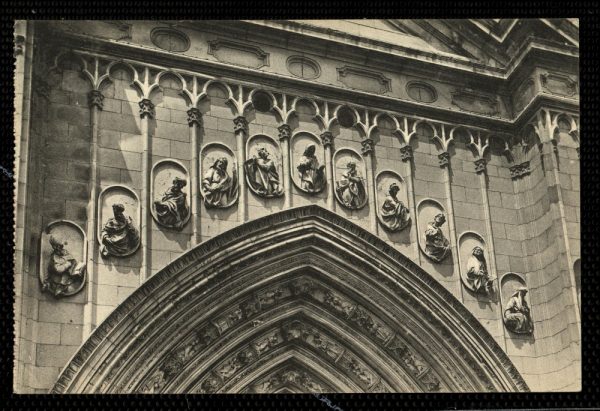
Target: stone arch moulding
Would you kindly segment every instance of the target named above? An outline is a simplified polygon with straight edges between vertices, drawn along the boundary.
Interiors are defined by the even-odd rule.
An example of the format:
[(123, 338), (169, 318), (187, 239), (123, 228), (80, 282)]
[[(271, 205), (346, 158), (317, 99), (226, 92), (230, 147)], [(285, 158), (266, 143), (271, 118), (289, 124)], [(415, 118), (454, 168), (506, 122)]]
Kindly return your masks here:
[[(375, 200), (377, 216), (380, 224), (386, 229), (392, 231), (399, 231), (403, 230), (409, 226), (411, 222), (411, 219), (409, 211), (410, 208), (408, 192), (405, 180), (400, 174), (392, 170), (386, 170), (381, 171), (377, 174), (375, 179), (376, 189), (376, 196)], [(396, 197), (406, 208), (406, 218), (401, 221), (400, 217), (395, 215), (391, 223), (383, 218), (382, 211), (382, 207), (386, 200), (390, 187), (394, 183), (399, 186), (400, 189)]]
[(263, 391), (317, 392), (322, 391), (402, 392), (528, 391), (528, 387), (505, 353), (475, 317), (448, 291), (421, 268), (387, 243), (342, 217), (319, 206), (312, 205), (290, 209), (251, 221), (214, 237), (188, 251), (145, 282), (98, 326), (65, 367), (53, 388), (52, 393), (176, 392), (180, 393), (245, 392), (260, 384)]
[[(332, 164), (334, 171), (335, 196), (340, 205), (351, 210), (361, 210), (368, 202), (366, 171), (365, 163), (363, 157), (355, 149), (344, 147), (335, 151), (332, 158)], [(344, 192), (343, 188), (346, 184), (342, 178), (343, 173), (347, 173), (347, 164), (350, 162), (355, 163), (357, 175), (361, 181), (361, 185), (357, 185), (357, 195), (350, 196), (346, 198)]]
[(311, 144), (315, 146), (315, 156), (318, 162), (317, 168), (324, 167), (326, 163), (325, 155), (325, 151), (320, 139), (313, 133), (306, 131), (297, 131), (292, 134), (290, 145), (290, 168), (291, 180), (297, 189), (305, 193), (313, 195), (323, 192), (326, 186), (326, 178), (324, 168), (321, 179), (313, 174), (312, 182), (322, 182), (319, 184), (315, 184), (303, 183), (300, 172), (298, 168), (299, 163), (307, 147)]
[(137, 242), (135, 246), (130, 246), (127, 252), (118, 255), (110, 254), (115, 257), (126, 257), (135, 253), (141, 245), (140, 237), (141, 229), (141, 205), (140, 200), (137, 194), (127, 186), (118, 184), (120, 185), (112, 185), (105, 188), (101, 191), (98, 197), (98, 202), (97, 219), (98, 223), (97, 230), (97, 242), (102, 245), (102, 232), (104, 225), (113, 217), (112, 204), (121, 203), (124, 207), (124, 215), (131, 218), (133, 225), (137, 230)]
[[(283, 153), (277, 141), (271, 137), (264, 134), (255, 134), (246, 140), (246, 159), (244, 163), (245, 178), (249, 188), (256, 195), (263, 198), (272, 198), (284, 196), (283, 166)], [(261, 160), (260, 153), (261, 150), (265, 150), (268, 154), (268, 159)], [(271, 165), (267, 171), (269, 161)], [(260, 161), (264, 161), (261, 166)]]
[[(159, 226), (168, 228), (181, 229), (187, 224), (191, 216), (191, 197), (189, 192), (189, 188), (191, 183), (187, 168), (179, 161), (172, 159), (165, 159), (156, 162), (153, 166), (151, 172), (152, 183), (151, 186), (151, 200), (152, 204), (151, 211), (153, 217), (155, 221)], [(181, 208), (178, 212), (180, 218), (178, 222), (174, 224), (170, 222), (165, 223), (165, 219), (159, 217), (155, 202), (161, 200), (164, 193), (172, 187), (174, 178), (184, 179), (187, 183), (181, 190), (186, 194), (185, 203), (187, 207), (187, 212)]]
[(460, 234), (458, 241), (458, 250), (459, 270), (462, 283), (465, 288), (472, 292), (476, 292), (473, 286), (468, 280), (467, 275), (467, 267), (469, 259), (472, 254), (475, 247), (480, 247), (483, 251), (484, 256), (490, 280), (495, 280), (495, 273), (489, 272), (489, 265), (490, 257), (485, 240), (481, 235), (473, 231), (467, 231)]
[[(82, 290), (85, 285), (87, 277), (87, 239), (84, 230), (77, 224), (69, 220), (57, 220), (48, 224), (40, 236), (40, 253), (39, 276), (43, 291), (49, 292), (57, 298), (71, 296)], [(66, 254), (56, 255), (57, 263), (61, 265), (70, 260), (71, 266), (62, 271), (51, 268), (55, 245), (65, 250)], [(49, 241), (52, 236), (52, 243)]]
[[(417, 223), (419, 247), (422, 253), (431, 260), (438, 263), (451, 254), (449, 248), (445, 252), (435, 256), (430, 255), (426, 250), (425, 232), (430, 222), (434, 221), (434, 217), (441, 212), (448, 219), (447, 213), (442, 205), (435, 200), (427, 198), (422, 200), (418, 203), (416, 208), (417, 216)], [(446, 221), (441, 227), (441, 231), (444, 237), (450, 242), (450, 236), (448, 222)], [(451, 248), (451, 243), (447, 246)]]
[[(239, 187), (237, 172), (237, 162), (235, 154), (228, 146), (220, 143), (208, 143), (201, 148), (199, 159), (200, 181), (193, 184), (199, 184), (199, 191), (207, 208), (228, 208), (234, 205), (238, 201)], [(217, 160), (225, 158), (227, 161), (225, 168), (226, 174), (217, 172), (215, 169)]]

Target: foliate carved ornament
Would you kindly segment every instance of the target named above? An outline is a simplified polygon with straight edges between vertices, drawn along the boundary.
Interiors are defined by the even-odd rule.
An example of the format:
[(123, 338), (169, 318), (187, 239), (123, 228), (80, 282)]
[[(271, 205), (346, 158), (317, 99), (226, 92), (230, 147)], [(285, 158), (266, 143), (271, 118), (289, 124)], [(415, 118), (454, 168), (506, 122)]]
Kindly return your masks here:
[(154, 118), (154, 106), (153, 102), (149, 99), (142, 99), (139, 103), (140, 112), (140, 116), (142, 119), (146, 117), (150, 119)]
[(328, 131), (325, 131), (320, 135), (321, 141), (324, 147), (331, 147), (333, 143), (333, 136), (332, 132)]
[(438, 155), (439, 165), (441, 167), (445, 167), (449, 165), (450, 154), (446, 150)]
[(289, 139), (291, 135), (291, 127), (287, 124), (283, 124), (278, 127), (279, 135), (279, 139), (282, 140)]
[(187, 120), (190, 127), (195, 124), (199, 127), (203, 126), (202, 125), (202, 115), (199, 109), (194, 107), (191, 107), (187, 112), (188, 118)]
[(246, 134), (248, 133), (248, 122), (246, 118), (242, 116), (237, 116), (239, 117), (234, 118), (233, 123), (234, 121), (234, 131), (236, 134), (240, 132), (242, 132)]
[(487, 161), (485, 158), (481, 158), (474, 161), (476, 174), (477, 173), (481, 173), (484, 172), (486, 168)]
[(525, 162), (511, 166), (509, 169), (511, 176), (512, 179), (516, 179), (524, 176), (530, 173), (531, 172), (530, 167), (530, 163), (529, 161), (525, 161)]
[(88, 101), (90, 108), (96, 107), (100, 110), (104, 109), (103, 108), (103, 103), (104, 97), (100, 90), (91, 90), (88, 95)]
[(366, 156), (372, 154), (374, 150), (374, 141), (371, 139), (366, 139), (361, 142), (362, 148), (362, 154)]
[(401, 160), (404, 161), (410, 161), (408, 160), (412, 159), (413, 155), (412, 147), (410, 145), (406, 145), (400, 148), (400, 152)]

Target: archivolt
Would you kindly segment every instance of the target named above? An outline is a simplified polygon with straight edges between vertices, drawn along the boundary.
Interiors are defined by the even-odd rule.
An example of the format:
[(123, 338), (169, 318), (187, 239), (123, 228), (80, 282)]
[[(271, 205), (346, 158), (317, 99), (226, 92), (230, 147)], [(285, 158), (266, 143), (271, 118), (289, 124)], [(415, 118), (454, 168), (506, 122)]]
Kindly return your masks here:
[(64, 369), (52, 392), (309, 392), (528, 391), (527, 386), (506, 355), (479, 322), (445, 289), (418, 266), (383, 241), (345, 219), (316, 205), (288, 210), (249, 222), (201, 244), (183, 255), (146, 282), (112, 313), (92, 334)]

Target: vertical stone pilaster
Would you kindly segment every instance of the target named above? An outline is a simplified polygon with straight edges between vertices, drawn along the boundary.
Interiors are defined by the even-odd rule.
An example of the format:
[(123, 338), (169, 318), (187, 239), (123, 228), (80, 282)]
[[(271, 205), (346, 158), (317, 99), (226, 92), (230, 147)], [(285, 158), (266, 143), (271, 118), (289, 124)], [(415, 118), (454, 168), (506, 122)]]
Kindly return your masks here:
[(287, 124), (281, 124), (278, 128), (283, 161), (283, 171), (284, 193), (284, 208), (288, 208), (292, 206), (292, 186), (290, 170), (290, 153), (289, 144), (291, 133), (291, 127)]
[(198, 135), (202, 125), (202, 115), (198, 108), (192, 107), (187, 111), (190, 136), (190, 140), (192, 148), (191, 179), (190, 184), (192, 215), (192, 236), (191, 243), (192, 247), (200, 243), (200, 222), (199, 185), (201, 184), (201, 180), (199, 168), (199, 152), (200, 144)]
[(247, 218), (246, 182), (244, 169), (245, 153), (245, 144), (248, 133), (248, 122), (246, 118), (242, 116), (234, 117), (234, 130), (236, 141), (238, 156), (238, 176), (239, 186), (238, 209), (238, 222), (241, 223), (245, 222)]
[(405, 170), (405, 180), (407, 185), (408, 197), (410, 204), (410, 208), (412, 216), (411, 220), (414, 228), (410, 230), (410, 241), (414, 246), (414, 250), (416, 261), (416, 263), (421, 264), (421, 254), (419, 249), (418, 236), (418, 231), (416, 227), (417, 221), (416, 198), (414, 189), (413, 154), (412, 147), (408, 144), (400, 148), (401, 159), (406, 165)]
[(150, 212), (149, 208), (151, 203), (150, 192), (151, 149), (151, 133), (149, 127), (150, 120), (154, 118), (154, 105), (150, 99), (144, 98), (139, 103), (141, 123), (142, 143), (142, 182), (141, 205), (142, 216), (141, 247), (142, 251), (141, 282), (143, 282), (150, 277), (150, 245), (149, 243), (151, 231), (149, 216)]
[(332, 155), (333, 134), (329, 131), (324, 131), (320, 136), (322, 143), (324, 147), (325, 155), (327, 178), (327, 206), (330, 211), (335, 211), (335, 204), (334, 181), (334, 173), (332, 161)]
[(362, 153), (365, 160), (366, 176), (368, 184), (368, 193), (369, 197), (368, 201), (369, 207), (369, 218), (372, 232), (376, 235), (378, 234), (377, 212), (375, 200), (374, 162), (374, 141), (371, 139), (362, 140)]

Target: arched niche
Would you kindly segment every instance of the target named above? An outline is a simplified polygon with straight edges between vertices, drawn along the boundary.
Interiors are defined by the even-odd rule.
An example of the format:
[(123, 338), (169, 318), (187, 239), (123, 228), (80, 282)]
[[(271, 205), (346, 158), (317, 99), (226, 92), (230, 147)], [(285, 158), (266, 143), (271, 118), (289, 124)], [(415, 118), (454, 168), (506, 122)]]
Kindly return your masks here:
[[(140, 246), (141, 242), (140, 236), (141, 230), (141, 207), (139, 198), (135, 192), (126, 186), (122, 185), (111, 185), (102, 190), (99, 195), (98, 206), (98, 216), (97, 239), (101, 247), (101, 254), (105, 257), (125, 257), (134, 254)], [(115, 213), (113, 205), (120, 204), (124, 206), (123, 214), (126, 220), (131, 220), (126, 223), (129, 228), (122, 233), (127, 232), (127, 241), (123, 240), (118, 245), (111, 247), (106, 247), (103, 241), (103, 230), (110, 222), (114, 221)], [(117, 234), (117, 237), (122, 236), (122, 234)]]
[[(235, 153), (227, 146), (220, 143), (208, 143), (201, 148), (199, 159), (200, 178), (199, 185), (199, 190), (206, 208), (226, 209), (232, 206), (237, 202), (239, 190), (239, 186), (237, 172), (237, 163)], [(221, 159), (220, 163), (216, 162)], [(222, 167), (221, 171), (218, 167)]]
[(48, 224), (41, 234), (40, 239), (40, 256), (39, 275), (42, 291), (47, 292), (57, 298), (74, 295), (84, 288), (87, 276), (87, 243), (85, 233), (81, 227), (69, 220), (57, 220)]
[[(290, 163), (292, 180), (297, 189), (310, 195), (315, 195), (324, 191), (326, 186), (325, 157), (325, 151), (319, 138), (312, 133), (304, 131), (298, 131), (293, 134), (290, 143), (290, 153), (291, 159)], [(307, 158), (304, 156), (309, 146), (314, 146), (314, 156), (317, 162), (312, 164), (310, 168), (304, 166), (308, 163)]]
[[(351, 210), (358, 210), (363, 208), (368, 202), (366, 173), (366, 169), (364, 161), (362, 157), (356, 150), (349, 148), (341, 148), (336, 150), (333, 156), (334, 177), (335, 189), (334, 189), (336, 198), (340, 205)], [(349, 170), (349, 163), (355, 164), (355, 177), (359, 182), (352, 182), (352, 186), (349, 186), (348, 181), (344, 176)]]
[[(394, 232), (402, 231), (410, 225), (411, 221), (409, 210), (408, 193), (406, 184), (403, 178), (397, 172), (390, 170), (383, 170), (377, 174), (375, 179), (376, 189), (376, 200), (377, 217), (380, 223), (387, 231)], [(399, 187), (394, 199), (390, 191), (395, 192), (394, 186)]]
[[(248, 392), (282, 367), (294, 371), (299, 367), (327, 392), (482, 392), (528, 391), (527, 386), (506, 354), (482, 325), (449, 291), (418, 265), (384, 241), (337, 214), (313, 205), (284, 210), (243, 224), (200, 244), (170, 263), (136, 290), (99, 325), (64, 368), (53, 389), (52, 393), (132, 393), (136, 392), (185, 393), (223, 393)], [(269, 392), (287, 390), (305, 392), (319, 391), (316, 385), (307, 385), (292, 375), (291, 380), (262, 387)]]
[[(484, 282), (479, 289), (476, 289), (476, 285), (473, 280), (474, 275), (470, 281), (468, 271), (471, 266), (483, 265), (488, 275), (487, 281), (493, 281), (495, 273), (491, 273), (489, 264), (490, 256), (485, 242), (482, 236), (476, 232), (468, 231), (461, 234), (458, 241), (458, 249), (459, 269), (461, 280), (465, 288), (474, 293), (484, 295), (493, 293), (493, 282), (486, 286)], [(483, 262), (474, 255), (475, 247), (479, 247), (483, 252)]]
[(437, 215), (443, 214), (447, 220), (448, 217), (444, 207), (438, 202), (432, 199), (423, 199), (417, 206), (417, 222), (419, 245), (421, 252), (428, 258), (434, 262), (437, 263), (441, 262), (451, 254), (451, 249), (449, 227), (447, 221), (440, 227), (441, 233), (447, 242), (446, 248), (443, 247), (435, 249), (427, 247), (426, 232)]
[(511, 302), (511, 298), (515, 295), (516, 291), (522, 288), (528, 289), (526, 281), (522, 274), (510, 272), (503, 275), (500, 282), (500, 292), (502, 311), (502, 317), (506, 329), (514, 335), (529, 335), (533, 334), (533, 315), (531, 311), (531, 305), (529, 304), (530, 298), (529, 294), (525, 295), (525, 300), (530, 312), (530, 327), (525, 330), (516, 330), (513, 325), (507, 324), (507, 318), (506, 313), (508, 304)]
[[(155, 163), (151, 171), (152, 182), (151, 189), (151, 212), (154, 219), (157, 224), (163, 227), (180, 230), (186, 225), (191, 216), (191, 198), (189, 194), (189, 188), (191, 183), (188, 172), (185, 166), (177, 160), (169, 159), (165, 159)], [(185, 181), (185, 185), (183, 185), (178, 181)], [(183, 193), (179, 195), (178, 190)], [(180, 188), (174, 187), (178, 185)]]
[(282, 165), (283, 161), (282, 153), (279, 144), (272, 137), (261, 134), (256, 134), (247, 139), (246, 146), (246, 158), (244, 166), (246, 181), (251, 191), (258, 196), (264, 198), (274, 198), (283, 196), (284, 192), (283, 169)]

